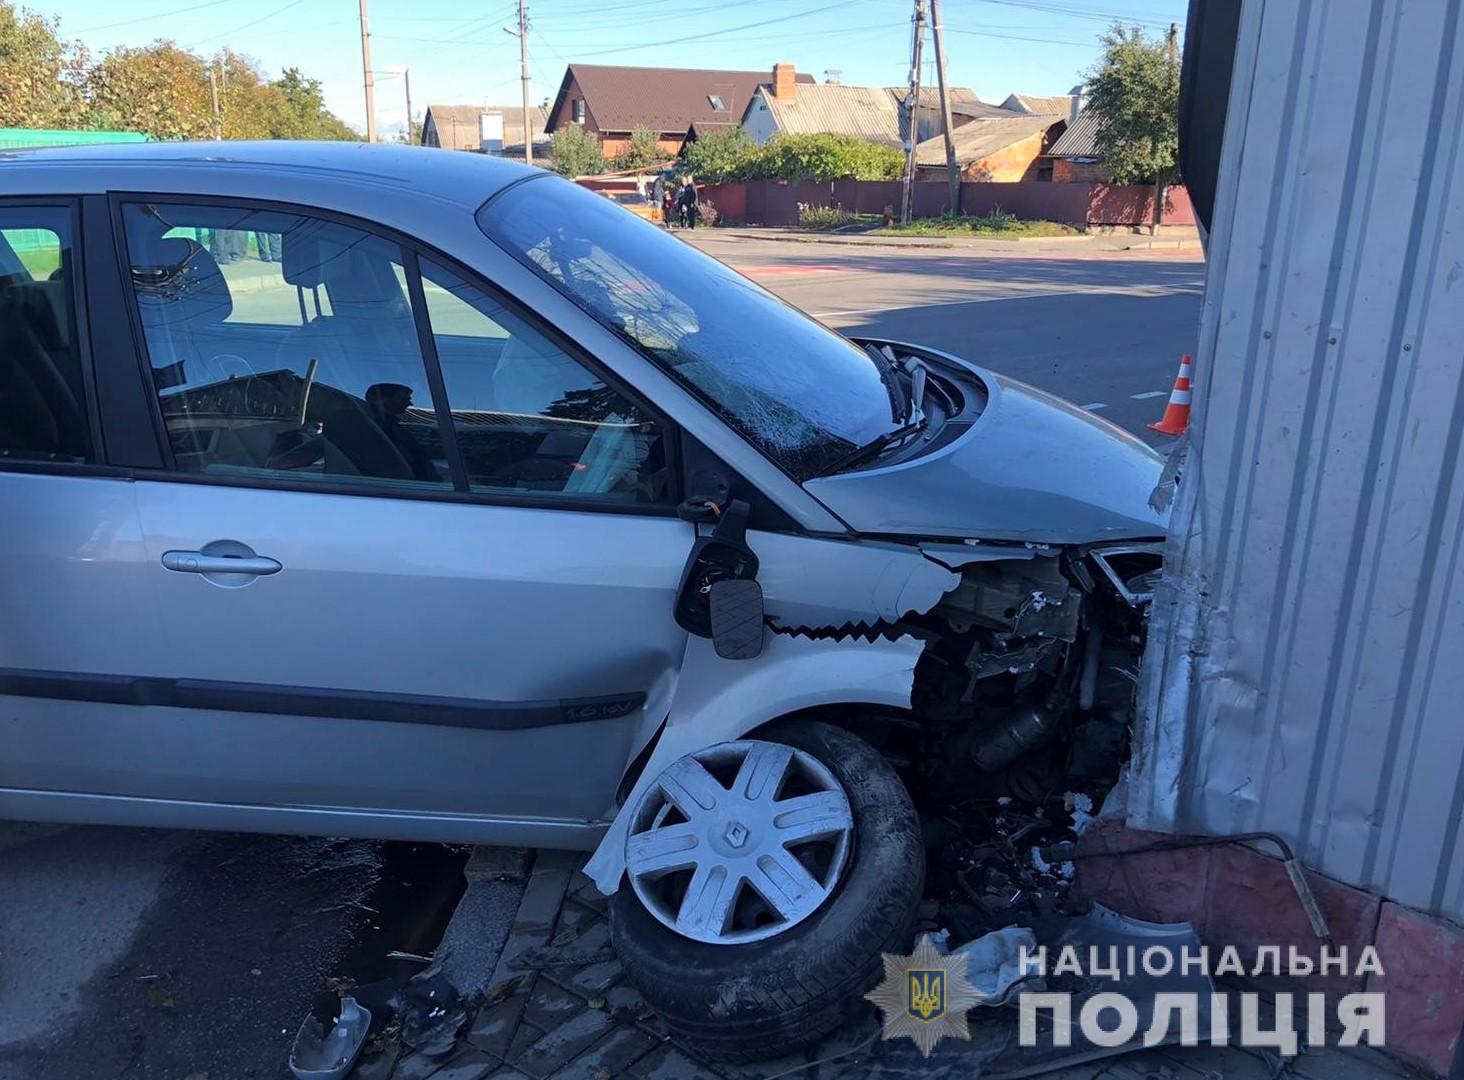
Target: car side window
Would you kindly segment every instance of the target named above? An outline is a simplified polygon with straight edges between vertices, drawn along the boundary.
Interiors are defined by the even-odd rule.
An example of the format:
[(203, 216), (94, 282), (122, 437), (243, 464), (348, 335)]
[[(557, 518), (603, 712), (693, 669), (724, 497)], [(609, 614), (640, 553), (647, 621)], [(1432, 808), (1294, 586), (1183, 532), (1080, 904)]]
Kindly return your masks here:
[(74, 271), (76, 257), (70, 211), (59, 207), (0, 207), (0, 463), (7, 459), (79, 463), (95, 461), (89, 431), (76, 322)]
[(640, 405), (612, 387), (519, 315), (450, 271), (424, 258), (420, 263), (426, 306), (456, 432), (472, 491), (562, 495), (610, 503), (664, 503), (670, 498), (665, 435), (659, 422)]
[(403, 255), (398, 244), (357, 229), (306, 215), (225, 206), (129, 203), (122, 211), (134, 295), (166, 431), (178, 470), (219, 476), (412, 489), (453, 487), (415, 325), (402, 278)]

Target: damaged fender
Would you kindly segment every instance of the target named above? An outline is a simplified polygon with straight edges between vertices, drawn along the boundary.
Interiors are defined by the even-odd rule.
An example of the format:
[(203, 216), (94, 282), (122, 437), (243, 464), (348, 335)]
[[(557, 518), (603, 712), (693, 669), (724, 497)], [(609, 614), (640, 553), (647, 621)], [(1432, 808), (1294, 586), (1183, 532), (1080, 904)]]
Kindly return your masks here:
[(763, 589), (766, 612), (775, 631), (832, 635), (890, 624), (909, 614), (927, 612), (960, 583), (960, 574), (929, 558), (914, 546), (872, 541), (812, 541), (808, 538), (770, 533), (752, 533), (747, 539), (762, 563), (757, 578)]
[(669, 764), (687, 754), (710, 745), (738, 738), (757, 726), (799, 710), (831, 704), (860, 704), (909, 709), (915, 668), (925, 643), (912, 637), (832, 640), (770, 633), (763, 653), (755, 660), (724, 660), (717, 656), (710, 640), (691, 637), (665, 728), (637, 782), (584, 870), (606, 896), (618, 889), (624, 870), (624, 849), (629, 813), (645, 789)]

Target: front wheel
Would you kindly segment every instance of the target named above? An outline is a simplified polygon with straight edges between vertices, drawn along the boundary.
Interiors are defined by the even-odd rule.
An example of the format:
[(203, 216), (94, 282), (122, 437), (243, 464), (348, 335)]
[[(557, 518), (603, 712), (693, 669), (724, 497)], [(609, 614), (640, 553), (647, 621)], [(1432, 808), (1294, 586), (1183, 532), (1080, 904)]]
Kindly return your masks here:
[(766, 728), (753, 738), (709, 747), (669, 765), (632, 808), (626, 849), (628, 882), (611, 898), (612, 940), (629, 979), (672, 1029), (695, 1048), (724, 1060), (771, 1058), (814, 1042), (830, 1032), (882, 975), (882, 952), (906, 952), (924, 878), (924, 852), (918, 816), (903, 785), (885, 759), (864, 741), (824, 722), (792, 721)]

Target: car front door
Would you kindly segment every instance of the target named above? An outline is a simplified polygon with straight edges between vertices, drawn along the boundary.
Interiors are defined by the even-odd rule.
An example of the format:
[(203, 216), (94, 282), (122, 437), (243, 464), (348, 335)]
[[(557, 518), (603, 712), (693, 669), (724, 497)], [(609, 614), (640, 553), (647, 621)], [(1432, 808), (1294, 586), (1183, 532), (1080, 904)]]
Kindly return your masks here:
[(148, 670), (135, 671), (137, 701), (119, 706), (126, 730), (98, 725), (85, 734), (107, 741), (108, 767), (78, 781), (104, 791), (235, 810), (223, 825), (521, 842), (574, 842), (577, 826), (605, 817), (624, 766), (663, 712), (686, 641), (671, 612), (692, 529), (676, 518), (668, 425), (531, 318), (454, 269), (368, 227), (306, 210), (199, 201), (152, 202), (127, 197), (115, 207), (130, 271), (133, 318), (147, 361), (167, 468), (135, 474), (149, 588), (165, 644)]

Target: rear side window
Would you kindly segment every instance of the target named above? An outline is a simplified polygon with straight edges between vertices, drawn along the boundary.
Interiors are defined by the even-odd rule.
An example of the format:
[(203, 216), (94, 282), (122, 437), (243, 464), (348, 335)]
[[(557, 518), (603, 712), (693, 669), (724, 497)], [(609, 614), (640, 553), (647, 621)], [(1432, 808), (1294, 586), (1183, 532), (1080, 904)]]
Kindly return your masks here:
[(229, 206), (135, 204), (124, 205), (123, 221), (135, 299), (161, 411), (176, 467), (182, 471), (283, 483), (324, 481), (365, 488), (452, 489), (451, 473), (404, 280), (402, 251), (397, 243), (361, 230), (307, 215)]
[(74, 271), (76, 257), (70, 211), (57, 207), (0, 207), (0, 459), (78, 463), (94, 461), (88, 425), (77, 331)]

